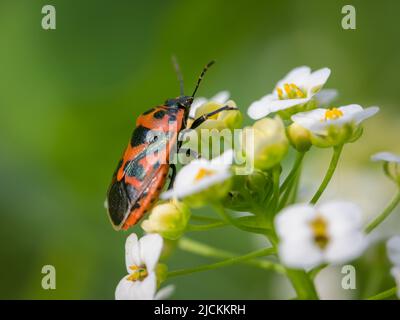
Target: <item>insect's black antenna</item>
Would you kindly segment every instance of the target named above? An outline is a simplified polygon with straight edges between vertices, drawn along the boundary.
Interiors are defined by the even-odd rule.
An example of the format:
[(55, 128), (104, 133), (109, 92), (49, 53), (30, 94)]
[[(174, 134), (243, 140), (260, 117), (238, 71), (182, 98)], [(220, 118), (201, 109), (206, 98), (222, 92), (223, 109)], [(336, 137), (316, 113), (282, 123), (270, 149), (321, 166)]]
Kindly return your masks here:
[(175, 56), (176, 55), (172, 55), (172, 61), (180, 86), (180, 95), (183, 96), (184, 96), (184, 85), (183, 76), (180, 69), (178, 62)]
[(207, 71), (215, 62), (215, 60), (212, 60), (204, 67), (198, 79), (196, 86), (192, 95), (192, 97), (194, 97), (196, 93), (203, 78), (203, 77)]

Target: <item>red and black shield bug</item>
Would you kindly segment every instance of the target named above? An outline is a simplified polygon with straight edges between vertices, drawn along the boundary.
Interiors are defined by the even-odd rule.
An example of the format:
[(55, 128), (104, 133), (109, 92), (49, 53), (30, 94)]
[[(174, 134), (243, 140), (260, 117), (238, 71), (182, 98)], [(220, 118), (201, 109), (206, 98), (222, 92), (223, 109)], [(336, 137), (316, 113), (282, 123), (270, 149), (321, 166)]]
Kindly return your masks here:
[[(167, 100), (163, 105), (157, 106), (145, 112), (137, 118), (136, 127), (115, 171), (107, 193), (106, 206), (113, 227), (117, 230), (125, 230), (137, 223), (152, 206), (159, 196), (166, 183), (169, 169), (172, 168), (170, 186), (172, 186), (176, 171), (175, 165), (169, 162), (169, 157), (173, 149), (179, 150), (178, 136), (182, 129), (186, 129), (191, 105), (198, 88), (205, 73), (214, 62), (213, 60), (205, 66), (200, 75), (192, 96), (184, 96), (183, 80), (178, 65), (174, 59), (174, 63), (180, 84), (180, 96), (176, 98)], [(193, 121), (189, 129), (193, 129), (197, 127), (209, 118), (224, 110), (237, 110), (229, 106), (224, 106)]]

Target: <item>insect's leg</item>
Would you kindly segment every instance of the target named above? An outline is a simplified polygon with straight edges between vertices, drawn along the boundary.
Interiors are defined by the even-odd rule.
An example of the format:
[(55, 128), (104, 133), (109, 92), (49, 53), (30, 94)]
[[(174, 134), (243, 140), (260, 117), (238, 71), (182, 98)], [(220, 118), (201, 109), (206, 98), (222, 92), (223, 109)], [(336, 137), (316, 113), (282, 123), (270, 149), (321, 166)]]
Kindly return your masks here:
[(234, 110), (238, 110), (238, 108), (226, 105), (222, 107), (209, 113), (205, 114), (194, 120), (191, 126), (190, 125), (190, 129), (194, 129), (198, 127), (208, 119), (213, 116), (223, 111)]
[(174, 164), (170, 164), (170, 167), (172, 170), (170, 178), (170, 181), (168, 186), (168, 190), (170, 190), (173, 186), (175, 180), (176, 174), (176, 165)]
[(179, 153), (185, 153), (188, 157), (192, 156), (196, 159), (200, 159), (201, 158), (200, 154), (193, 150), (189, 148), (180, 148), (179, 151)]

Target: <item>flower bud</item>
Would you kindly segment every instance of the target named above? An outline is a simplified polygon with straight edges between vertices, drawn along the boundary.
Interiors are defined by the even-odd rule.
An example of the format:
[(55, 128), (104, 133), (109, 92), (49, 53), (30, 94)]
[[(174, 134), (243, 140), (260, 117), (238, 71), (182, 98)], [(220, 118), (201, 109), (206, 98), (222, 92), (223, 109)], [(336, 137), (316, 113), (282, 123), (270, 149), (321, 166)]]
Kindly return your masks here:
[(171, 200), (171, 201), (164, 203), (158, 205), (153, 208), (150, 215), (148, 219), (142, 222), (141, 227), (148, 233), (157, 233), (167, 239), (173, 240), (177, 239), (182, 236), (186, 229), (190, 216), (190, 211), (188, 207), (183, 203), (175, 200)]
[(268, 170), (280, 162), (287, 153), (289, 144), (287, 139), (283, 122), (278, 116), (273, 119), (269, 118), (265, 118), (255, 122), (252, 127), (247, 127), (243, 129), (242, 138), (242, 151), (246, 157), (246, 161), (254, 164), (254, 168), (261, 170)]
[(287, 133), (289, 140), (294, 148), (300, 152), (305, 152), (309, 150), (312, 144), (311, 141), (311, 135), (310, 131), (295, 123), (294, 123), (288, 127), (287, 132)]

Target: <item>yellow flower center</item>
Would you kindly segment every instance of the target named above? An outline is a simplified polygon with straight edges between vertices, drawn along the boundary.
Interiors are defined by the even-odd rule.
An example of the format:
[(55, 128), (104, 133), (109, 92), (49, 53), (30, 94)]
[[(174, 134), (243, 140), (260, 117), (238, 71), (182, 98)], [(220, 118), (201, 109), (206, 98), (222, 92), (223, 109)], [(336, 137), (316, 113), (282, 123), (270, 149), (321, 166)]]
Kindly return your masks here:
[(343, 112), (340, 110), (336, 108), (330, 108), (332, 109), (328, 109), (325, 113), (324, 120), (326, 120), (324, 121), (337, 119), (343, 116)]
[[(283, 85), (283, 89), (278, 87), (276, 88), (278, 96), (280, 100), (287, 99), (305, 98), (306, 96), (304, 92), (296, 85), (292, 83), (290, 84), (286, 83)], [(286, 93), (286, 97), (284, 96), (284, 92)]]
[(147, 270), (145, 266), (139, 266), (133, 265), (128, 268), (132, 270), (132, 273), (126, 279), (134, 282), (135, 281), (140, 281), (144, 280), (147, 276), (148, 274)]
[(216, 172), (216, 171), (203, 168), (200, 168), (200, 169), (195, 177), (195, 180), (198, 181), (199, 181), (208, 176), (211, 176), (215, 174)]
[(312, 231), (313, 231), (313, 235), (315, 243), (322, 249), (324, 249), (327, 245), (329, 241), (329, 238), (327, 232), (327, 224), (326, 220), (322, 217), (318, 215), (316, 219), (315, 219), (310, 223)]

